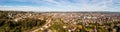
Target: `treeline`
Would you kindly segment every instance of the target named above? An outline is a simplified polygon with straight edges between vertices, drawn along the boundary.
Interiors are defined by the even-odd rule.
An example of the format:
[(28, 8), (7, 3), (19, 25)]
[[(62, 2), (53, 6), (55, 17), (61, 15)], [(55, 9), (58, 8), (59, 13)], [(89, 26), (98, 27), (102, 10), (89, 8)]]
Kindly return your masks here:
[[(7, 16), (11, 13), (14, 15), (18, 14), (16, 13), (18, 12), (11, 12), (5, 11), (7, 12), (1, 11), (0, 12), (0, 32), (21, 32), (25, 31), (29, 29), (33, 29), (31, 28), (42, 26), (44, 23), (45, 25), (46, 20), (35, 19), (31, 18), (25, 18), (21, 20), (17, 21), (14, 21), (14, 18), (11, 18)], [(19, 13), (23, 14), (27, 12), (19, 12)]]
[(15, 22), (16, 21), (5, 19), (0, 19), (0, 32), (21, 32), (25, 31), (29, 29), (31, 29), (38, 26), (38, 27), (43, 25), (46, 21), (45, 20), (41, 20), (35, 19), (26, 18), (26, 19)]

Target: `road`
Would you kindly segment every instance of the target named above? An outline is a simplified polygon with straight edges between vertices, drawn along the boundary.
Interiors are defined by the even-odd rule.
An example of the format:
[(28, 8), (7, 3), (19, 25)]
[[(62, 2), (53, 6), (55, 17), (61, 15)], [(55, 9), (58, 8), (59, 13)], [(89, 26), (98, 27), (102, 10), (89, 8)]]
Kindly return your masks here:
[(51, 23), (51, 19), (50, 19), (46, 21), (49, 21), (41, 27), (38, 28), (32, 31), (32, 32), (36, 32), (40, 30), (41, 30), (41, 28), (45, 29), (43, 28), (47, 26)]

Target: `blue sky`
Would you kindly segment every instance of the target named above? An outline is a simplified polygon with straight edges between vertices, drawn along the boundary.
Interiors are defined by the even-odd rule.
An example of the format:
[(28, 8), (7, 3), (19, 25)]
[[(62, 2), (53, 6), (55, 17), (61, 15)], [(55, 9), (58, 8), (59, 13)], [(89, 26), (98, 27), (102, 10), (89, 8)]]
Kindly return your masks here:
[(75, 11), (105, 11), (116, 12), (120, 12), (120, 0), (0, 0), (0, 10), (10, 10), (23, 11), (48, 11), (46, 12), (53, 11), (63, 11), (67, 12), (68, 10), (68, 12)]

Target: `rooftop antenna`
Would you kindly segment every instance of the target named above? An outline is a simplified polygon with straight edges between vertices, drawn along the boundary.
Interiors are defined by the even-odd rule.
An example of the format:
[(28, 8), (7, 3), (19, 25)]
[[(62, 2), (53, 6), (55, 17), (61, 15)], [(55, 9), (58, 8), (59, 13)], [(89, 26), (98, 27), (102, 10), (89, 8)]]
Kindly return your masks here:
[(103, 0), (103, 7), (106, 7), (106, 0)]
[(103, 7), (106, 7), (108, 3), (111, 3), (112, 5), (113, 0), (103, 0)]

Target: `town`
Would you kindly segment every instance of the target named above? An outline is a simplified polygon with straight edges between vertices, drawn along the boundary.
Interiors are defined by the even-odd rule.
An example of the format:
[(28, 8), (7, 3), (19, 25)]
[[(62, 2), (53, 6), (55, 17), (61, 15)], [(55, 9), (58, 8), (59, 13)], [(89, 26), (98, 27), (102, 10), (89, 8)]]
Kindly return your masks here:
[(0, 32), (120, 32), (120, 13), (118, 12), (22, 12), (18, 11), (20, 12), (16, 11), (0, 11)]

